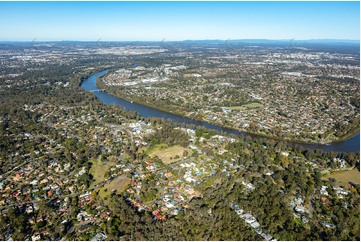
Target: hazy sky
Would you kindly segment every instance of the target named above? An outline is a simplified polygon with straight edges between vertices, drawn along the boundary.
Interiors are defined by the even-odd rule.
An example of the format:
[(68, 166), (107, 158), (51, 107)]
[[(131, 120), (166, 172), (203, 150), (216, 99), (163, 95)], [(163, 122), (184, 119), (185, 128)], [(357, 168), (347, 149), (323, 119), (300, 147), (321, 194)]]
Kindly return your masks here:
[(31, 2), (0, 2), (0, 40), (60, 40), (116, 40), (150, 40), (159, 41), (165, 38), (169, 40), (202, 39), (340, 39), (359, 39), (360, 33), (360, 2)]

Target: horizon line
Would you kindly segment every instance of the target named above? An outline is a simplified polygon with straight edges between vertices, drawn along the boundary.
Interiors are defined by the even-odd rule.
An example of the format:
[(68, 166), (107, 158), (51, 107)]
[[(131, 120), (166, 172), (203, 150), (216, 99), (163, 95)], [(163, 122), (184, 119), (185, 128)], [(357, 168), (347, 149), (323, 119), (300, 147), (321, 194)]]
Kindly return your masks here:
[(261, 41), (259, 40), (266, 41), (351, 41), (360, 42), (360, 39), (347, 39), (339, 38), (341, 39), (335, 38), (326, 38), (304, 39), (298, 39), (292, 38), (282, 39), (278, 39), (256, 38), (248, 38), (236, 39), (238, 38), (233, 39), (227, 38), (229, 39), (192, 39), (172, 40), (168, 40), (164, 38), (160, 40), (103, 40), (100, 38), (96, 40), (85, 40), (87, 39), (79, 40), (66, 39), (60, 40), (39, 40), (36, 38), (32, 39), (26, 40), (0, 40), (0, 42), (175, 42), (196, 41), (233, 41), (256, 40)]

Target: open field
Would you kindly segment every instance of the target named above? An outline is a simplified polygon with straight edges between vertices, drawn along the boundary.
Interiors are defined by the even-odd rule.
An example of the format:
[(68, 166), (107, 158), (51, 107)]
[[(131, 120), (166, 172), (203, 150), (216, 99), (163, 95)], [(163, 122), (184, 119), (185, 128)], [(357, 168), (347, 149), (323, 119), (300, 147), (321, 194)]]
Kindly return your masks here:
[(255, 102), (254, 103), (244, 104), (246, 105), (237, 106), (229, 107), (229, 109), (237, 111), (235, 110), (237, 110), (241, 111), (249, 109), (262, 108), (263, 106), (262, 104)]
[(115, 190), (116, 190), (117, 195), (118, 194), (124, 191), (128, 185), (129, 185), (131, 180), (124, 175), (117, 177), (114, 180), (107, 184), (103, 187), (99, 189), (99, 193), (98, 195), (102, 198), (109, 197), (112, 191)]
[(360, 172), (356, 169), (352, 169), (354, 170), (346, 171), (341, 171), (332, 173), (329, 175), (324, 176), (323, 179), (325, 179), (334, 178), (336, 181), (336, 185), (348, 185), (349, 182), (360, 184)]
[[(156, 156), (160, 158), (161, 159), (163, 163), (168, 164), (180, 160), (183, 156), (183, 152), (187, 150), (188, 151), (187, 149), (178, 145), (170, 147), (159, 145), (161, 146), (157, 146), (156, 149), (154, 149), (148, 154), (152, 157)], [(177, 159), (174, 158), (178, 155), (180, 157)]]
[(91, 184), (94, 185), (98, 184), (105, 180), (105, 174), (109, 169), (109, 167), (116, 165), (115, 157), (110, 157), (106, 162), (102, 162), (100, 159), (94, 160), (92, 160), (92, 166), (90, 170), (90, 172), (93, 176), (94, 182)]
[(201, 76), (197, 73), (187, 73), (183, 74), (183, 77), (197, 77)]

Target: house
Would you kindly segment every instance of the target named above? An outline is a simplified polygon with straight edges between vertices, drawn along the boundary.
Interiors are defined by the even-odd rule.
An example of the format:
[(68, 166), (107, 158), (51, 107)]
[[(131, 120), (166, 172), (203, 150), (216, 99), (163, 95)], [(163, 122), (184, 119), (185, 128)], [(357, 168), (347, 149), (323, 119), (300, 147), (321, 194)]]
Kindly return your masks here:
[(163, 207), (160, 208), (162, 212), (164, 212), (168, 211), (168, 208), (167, 208), (163, 206)]
[(251, 190), (255, 190), (255, 186), (254, 185), (250, 183), (245, 183), (243, 180), (242, 184), (247, 188), (245, 189)]
[(235, 204), (233, 204), (232, 203), (231, 208), (237, 210), (239, 209), (239, 205)]
[(284, 151), (280, 153), (282, 154), (280, 155), (287, 157), (289, 156), (289, 153), (285, 151)]
[(18, 171), (13, 179), (14, 181), (18, 181), (20, 178), (24, 173), (23, 171), (19, 171), (19, 173)]
[(160, 214), (159, 210), (155, 210), (151, 213), (154, 215), (154, 220), (158, 220), (156, 219), (161, 220), (165, 220), (165, 216)]
[(306, 218), (308, 217), (302, 216), (302, 222), (304, 223), (308, 223), (309, 221), (310, 220)]
[(320, 194), (323, 195), (328, 196), (329, 195), (327, 189), (329, 187), (325, 186), (322, 186), (320, 190)]
[(263, 232), (264, 231), (260, 228), (256, 228), (255, 230), (257, 234), (261, 235)]
[(245, 219), (245, 222), (250, 224), (254, 222), (256, 222), (256, 220), (251, 214), (247, 213), (242, 215), (241, 216), (241, 217), (244, 221)]
[(231, 111), (233, 110), (229, 109), (222, 107), (223, 114), (224, 113), (231, 113)]
[(21, 191), (19, 190), (14, 192), (13, 192), (12, 196), (13, 194), (13, 197), (18, 197), (21, 193)]
[(26, 208), (26, 213), (28, 213), (28, 214), (33, 212), (33, 210), (32, 206), (29, 206), (29, 204)]
[(166, 172), (164, 176), (169, 179), (170, 178), (174, 175), (170, 172), (167, 173)]
[(303, 199), (299, 198), (296, 198), (291, 201), (291, 205), (292, 209), (293, 209), (298, 213), (302, 214), (305, 213), (305, 208), (303, 206)]
[(336, 225), (333, 224), (325, 221), (320, 222), (322, 225), (328, 228), (336, 228)]
[(108, 236), (103, 233), (99, 233), (95, 235), (91, 240), (92, 241), (101, 241), (107, 238), (107, 237)]
[(261, 225), (256, 221), (250, 224), (252, 228), (257, 228)]
[(264, 232), (262, 233), (261, 234), (261, 235), (265, 240), (270, 241), (272, 238), (273, 237), (269, 234)]
[(299, 205), (295, 207), (295, 211), (298, 213), (302, 213), (301, 214), (305, 213), (305, 208), (302, 206)]
[(31, 237), (32, 241), (39, 241), (41, 238), (40, 234), (35, 234)]
[(167, 208), (171, 208), (174, 207), (174, 204), (168, 202), (165, 204)]
[(338, 158), (334, 158), (333, 161), (334, 162), (339, 164), (340, 169), (342, 169), (346, 167), (346, 160)]
[(174, 216), (178, 215), (179, 211), (178, 209), (174, 209), (172, 210), (171, 210), (169, 214)]
[(350, 192), (346, 190), (341, 187), (337, 186), (333, 186), (333, 188), (336, 192), (336, 194), (340, 197), (342, 197), (342, 195), (348, 195), (349, 193)]
[(25, 168), (23, 171), (26, 173), (29, 173), (31, 170), (29, 168)]
[(107, 212), (104, 212), (100, 214), (99, 217), (102, 218), (108, 218), (111, 213)]
[(197, 181), (193, 178), (191, 177), (186, 177), (185, 180), (190, 183), (193, 182)]
[(57, 188), (56, 190), (56, 194), (59, 195), (61, 194), (61, 192), (60, 188)]
[(82, 221), (82, 220), (86, 221), (90, 219), (90, 215), (85, 211), (86, 212), (82, 212), (78, 213), (77, 218), (78, 222)]
[(83, 198), (88, 197), (92, 194), (90, 192), (86, 192), (86, 193), (80, 195), (79, 198)]

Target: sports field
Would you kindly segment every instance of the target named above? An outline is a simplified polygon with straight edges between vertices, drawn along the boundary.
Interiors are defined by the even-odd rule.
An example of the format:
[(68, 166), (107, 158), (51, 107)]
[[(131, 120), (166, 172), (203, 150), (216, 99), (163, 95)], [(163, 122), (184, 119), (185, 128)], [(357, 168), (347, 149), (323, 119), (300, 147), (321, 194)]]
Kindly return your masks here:
[(324, 176), (324, 179), (334, 178), (336, 181), (336, 185), (348, 185), (349, 182), (360, 184), (360, 172), (356, 169), (352, 169), (354, 170), (346, 171), (341, 171), (332, 173), (328, 175)]

